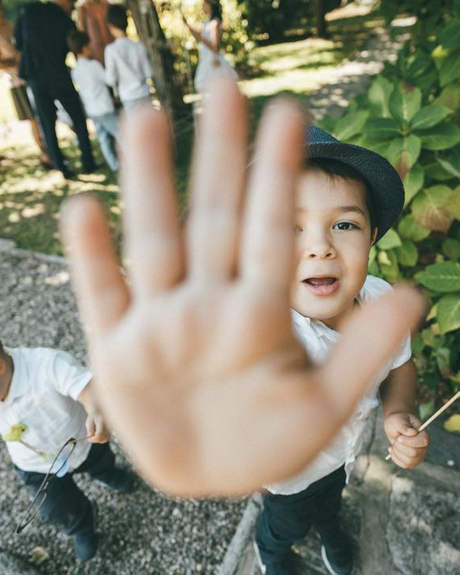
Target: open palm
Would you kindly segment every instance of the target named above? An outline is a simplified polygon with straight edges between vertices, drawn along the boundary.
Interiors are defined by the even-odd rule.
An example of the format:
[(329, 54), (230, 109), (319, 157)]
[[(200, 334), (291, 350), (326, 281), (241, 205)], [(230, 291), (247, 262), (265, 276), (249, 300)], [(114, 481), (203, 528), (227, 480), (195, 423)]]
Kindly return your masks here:
[(294, 474), (315, 457), (349, 416), (371, 377), (392, 354), (419, 317), (423, 304), (417, 293), (405, 288), (368, 306), (351, 320), (328, 363), (313, 369), (291, 331), (289, 294), (294, 265), (293, 220), (295, 189), (303, 157), (303, 117), (296, 107), (284, 101), (273, 105), (265, 115), (259, 131), (253, 168), (247, 179), (245, 102), (233, 83), (221, 78), (213, 90), (202, 122), (190, 180), (190, 212), (185, 229), (178, 222), (170, 135), (165, 115), (146, 109), (133, 118), (126, 130), (126, 153), (123, 170), (125, 249), (129, 282), (121, 276), (101, 205), (88, 196), (70, 201), (63, 213), (62, 228), (68, 249), (79, 303), (86, 328), (99, 399), (112, 426), (141, 473), (153, 485), (173, 494), (198, 496), (245, 493)]

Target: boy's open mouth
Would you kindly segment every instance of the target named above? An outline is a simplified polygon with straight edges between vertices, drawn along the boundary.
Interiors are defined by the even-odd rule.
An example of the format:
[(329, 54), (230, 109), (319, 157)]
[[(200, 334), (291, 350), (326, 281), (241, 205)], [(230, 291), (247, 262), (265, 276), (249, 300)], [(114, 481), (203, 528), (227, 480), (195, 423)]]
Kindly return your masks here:
[(330, 276), (332, 277), (312, 277), (302, 280), (302, 282), (309, 291), (315, 295), (324, 296), (330, 295), (334, 293), (339, 287), (340, 282), (337, 278)]

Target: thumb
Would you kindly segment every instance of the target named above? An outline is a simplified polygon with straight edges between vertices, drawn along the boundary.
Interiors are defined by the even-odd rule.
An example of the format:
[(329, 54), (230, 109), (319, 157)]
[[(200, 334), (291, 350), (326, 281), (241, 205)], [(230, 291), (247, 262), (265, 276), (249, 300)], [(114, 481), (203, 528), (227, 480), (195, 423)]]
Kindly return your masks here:
[[(364, 306), (353, 315), (346, 325), (341, 339), (331, 355), (330, 360), (319, 369), (322, 382), (322, 389), (330, 406), (334, 409), (338, 419), (345, 421), (351, 414), (357, 402), (369, 386), (372, 379), (391, 358), (409, 332), (415, 329), (425, 310), (425, 300), (419, 292), (409, 287), (399, 287), (390, 293)], [(340, 383), (341, 394), (336, 391), (338, 379)]]

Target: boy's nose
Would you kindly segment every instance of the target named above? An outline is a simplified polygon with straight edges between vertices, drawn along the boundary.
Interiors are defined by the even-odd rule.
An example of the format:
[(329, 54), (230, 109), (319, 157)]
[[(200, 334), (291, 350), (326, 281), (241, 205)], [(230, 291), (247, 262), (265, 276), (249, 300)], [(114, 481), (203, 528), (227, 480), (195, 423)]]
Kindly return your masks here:
[(334, 247), (330, 241), (325, 237), (318, 238), (312, 239), (305, 244), (302, 249), (302, 257), (305, 259), (332, 259), (336, 257), (336, 251)]

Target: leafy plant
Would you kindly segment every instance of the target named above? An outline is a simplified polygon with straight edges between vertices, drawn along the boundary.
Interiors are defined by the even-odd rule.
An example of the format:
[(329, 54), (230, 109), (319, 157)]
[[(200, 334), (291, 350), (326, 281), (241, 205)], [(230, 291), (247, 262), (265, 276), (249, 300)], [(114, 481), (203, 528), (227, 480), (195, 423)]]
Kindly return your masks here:
[[(422, 416), (428, 416), (443, 398), (452, 395), (460, 386), (460, 296), (460, 0), (446, 0), (440, 3), (450, 9), (446, 13), (436, 2), (404, 0), (403, 5), (419, 17), (412, 31), (412, 36), (400, 51), (396, 63), (387, 65), (371, 84), (366, 95), (359, 97), (350, 104), (343, 117), (336, 121), (328, 119), (325, 126), (341, 140), (369, 148), (385, 156), (398, 172), (404, 183), (406, 195), (404, 211), (397, 225), (371, 250), (369, 272), (391, 281), (407, 280), (422, 287), (431, 301), (431, 308), (421, 332), (413, 340), (413, 350), (421, 384), (420, 395)], [(386, 6), (389, 18), (394, 12)], [(428, 34), (425, 19), (431, 23)]]

